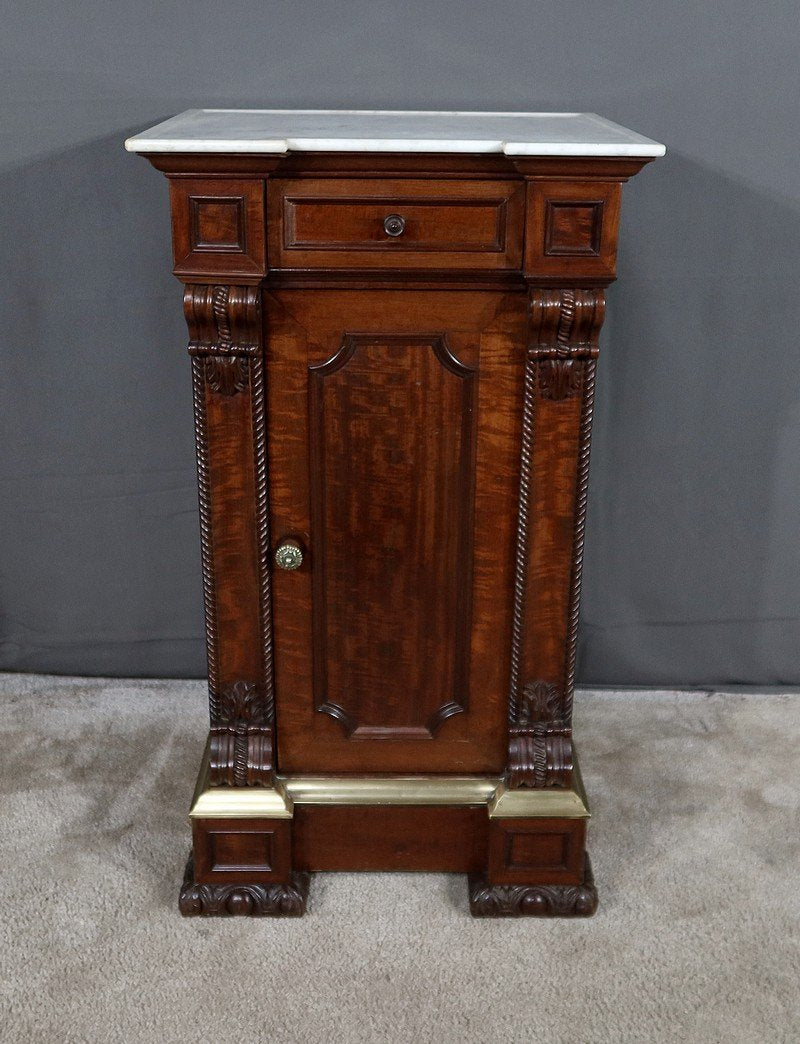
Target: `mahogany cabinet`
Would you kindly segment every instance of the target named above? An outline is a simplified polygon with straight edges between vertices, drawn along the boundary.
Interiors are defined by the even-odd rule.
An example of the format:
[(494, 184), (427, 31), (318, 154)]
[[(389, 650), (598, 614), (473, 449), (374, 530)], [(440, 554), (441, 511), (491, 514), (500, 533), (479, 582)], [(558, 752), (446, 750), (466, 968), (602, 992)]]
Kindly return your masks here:
[(664, 147), (591, 115), (345, 113), (198, 110), (186, 113), (126, 142), (169, 178), (175, 274), (183, 284), (194, 392), (211, 728), (191, 812), (193, 849), (179, 903), (183, 914), (299, 915), (305, 911), (310, 871), (423, 870), (467, 873), (474, 915), (590, 915), (598, 902), (585, 846), (588, 811), (572, 743), (572, 708), (595, 372), (605, 288), (614, 278), (621, 185)]

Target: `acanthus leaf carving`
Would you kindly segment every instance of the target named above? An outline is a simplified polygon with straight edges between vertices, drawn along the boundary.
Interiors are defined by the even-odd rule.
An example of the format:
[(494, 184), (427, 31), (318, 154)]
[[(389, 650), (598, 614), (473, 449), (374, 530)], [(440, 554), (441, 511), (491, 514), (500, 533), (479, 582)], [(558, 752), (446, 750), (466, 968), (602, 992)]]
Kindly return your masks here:
[(254, 682), (239, 681), (225, 688), (219, 695), (218, 725), (234, 729), (271, 725), (274, 711), (272, 699)]
[(529, 726), (535, 723), (550, 722), (557, 719), (560, 710), (561, 696), (558, 686), (542, 680), (525, 683), (518, 711), (517, 724), (521, 726)]
[(590, 917), (597, 911), (598, 898), (588, 854), (585, 855), (583, 882), (577, 885), (491, 885), (483, 874), (469, 874), (469, 890), (470, 912), (477, 917), (512, 917), (527, 916), (550, 917)]
[(205, 378), (208, 386), (212, 391), (225, 396), (231, 396), (245, 389), (249, 382), (249, 374), (250, 366), (248, 358), (235, 355), (207, 355), (204, 359)]
[(212, 785), (246, 786), (257, 785), (270, 785), (272, 776), (272, 747), (274, 719), (274, 699), (259, 685), (252, 682), (239, 681), (219, 691), (215, 702), (216, 714), (212, 723), (210, 741), (210, 778)]
[(539, 387), (542, 398), (555, 401), (566, 399), (578, 393), (582, 387), (583, 361), (567, 355), (540, 359), (538, 363), (538, 373)]
[(190, 856), (179, 898), (179, 911), (184, 916), (301, 916), (305, 913), (311, 875), (293, 871), (290, 881), (284, 883), (266, 884), (242, 883), (220, 884), (198, 883), (194, 882), (194, 861)]

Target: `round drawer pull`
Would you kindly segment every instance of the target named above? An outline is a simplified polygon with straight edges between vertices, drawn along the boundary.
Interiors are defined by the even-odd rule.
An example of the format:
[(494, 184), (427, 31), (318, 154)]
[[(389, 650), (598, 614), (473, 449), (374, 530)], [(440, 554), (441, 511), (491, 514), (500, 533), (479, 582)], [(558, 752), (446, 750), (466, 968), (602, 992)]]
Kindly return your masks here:
[(277, 546), (274, 553), (275, 562), (281, 569), (289, 571), (296, 570), (302, 565), (304, 556), (302, 547), (298, 541), (291, 538), (285, 538), (280, 541)]
[(401, 216), (397, 214), (393, 214), (386, 217), (383, 222), (383, 227), (386, 234), (392, 237), (398, 237), (402, 235), (405, 229), (405, 219)]

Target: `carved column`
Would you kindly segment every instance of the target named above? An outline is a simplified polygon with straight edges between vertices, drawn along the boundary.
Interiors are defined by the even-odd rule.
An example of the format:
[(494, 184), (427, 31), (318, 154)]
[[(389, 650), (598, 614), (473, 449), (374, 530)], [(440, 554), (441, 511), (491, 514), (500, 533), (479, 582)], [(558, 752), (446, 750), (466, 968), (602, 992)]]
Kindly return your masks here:
[(210, 771), (212, 785), (273, 785), (274, 678), (273, 672), (263, 340), (260, 292), (259, 286), (189, 285), (185, 287), (184, 306), (190, 339), (188, 348), (192, 363), (211, 728)]
[(509, 708), (508, 783), (513, 789), (572, 785), (573, 767), (571, 723), (595, 375), (597, 341), (604, 314), (604, 293), (600, 290), (568, 289), (531, 289), (525, 366)]

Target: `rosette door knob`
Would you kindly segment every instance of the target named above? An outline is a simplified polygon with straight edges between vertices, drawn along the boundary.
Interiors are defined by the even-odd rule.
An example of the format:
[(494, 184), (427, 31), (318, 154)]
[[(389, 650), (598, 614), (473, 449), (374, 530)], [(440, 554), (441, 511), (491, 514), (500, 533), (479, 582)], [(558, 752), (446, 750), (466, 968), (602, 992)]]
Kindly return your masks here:
[(274, 559), (277, 566), (283, 570), (292, 571), (297, 569), (302, 565), (304, 558), (304, 553), (302, 545), (296, 540), (292, 538), (283, 538), (277, 545), (274, 552)]

